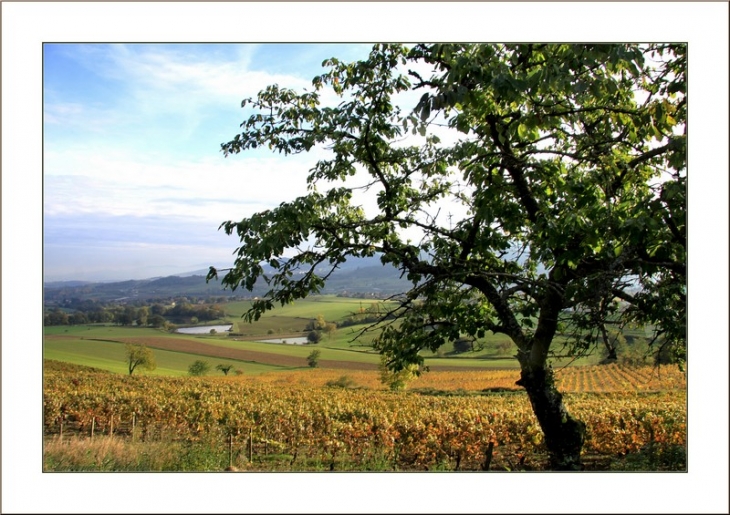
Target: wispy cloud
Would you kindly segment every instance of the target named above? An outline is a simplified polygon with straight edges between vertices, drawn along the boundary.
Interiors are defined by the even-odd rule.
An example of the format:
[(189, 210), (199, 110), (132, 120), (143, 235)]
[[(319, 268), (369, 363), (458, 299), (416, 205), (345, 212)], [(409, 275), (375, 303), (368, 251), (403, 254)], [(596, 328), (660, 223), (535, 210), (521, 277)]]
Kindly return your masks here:
[[(219, 145), (233, 137), (246, 114), (240, 107), (241, 100), (274, 83), (299, 90), (311, 87), (311, 78), (321, 72), (321, 57), (338, 54), (335, 49), (314, 46), (198, 45), (114, 45), (54, 45), (45, 47), (44, 80), (44, 222), (45, 268), (48, 275), (70, 274), (78, 278), (93, 266), (84, 256), (93, 255), (94, 270), (102, 270), (104, 248), (109, 254), (107, 269), (125, 270), (118, 257), (124, 255), (137, 264), (146, 255), (154, 262), (183, 258), (199, 263), (206, 256), (229, 255), (236, 243), (220, 238), (216, 230), (222, 221), (240, 219), (305, 193), (307, 171), (326, 151), (282, 158), (263, 149), (223, 159)], [(186, 242), (170, 237), (174, 234), (185, 234)]]
[(44, 207), (46, 216), (53, 216), (58, 213), (94, 213), (152, 215), (168, 216), (183, 215), (219, 220), (242, 216), (252, 209), (264, 209), (304, 193), (306, 186), (306, 173), (311, 162), (300, 157), (284, 162), (274, 157), (240, 159), (218, 156), (201, 158), (196, 161), (169, 161), (162, 156), (130, 156), (122, 154), (110, 158), (102, 151), (71, 150), (56, 152), (49, 151), (46, 155), (46, 167), (55, 169), (56, 173), (48, 173), (44, 180)]

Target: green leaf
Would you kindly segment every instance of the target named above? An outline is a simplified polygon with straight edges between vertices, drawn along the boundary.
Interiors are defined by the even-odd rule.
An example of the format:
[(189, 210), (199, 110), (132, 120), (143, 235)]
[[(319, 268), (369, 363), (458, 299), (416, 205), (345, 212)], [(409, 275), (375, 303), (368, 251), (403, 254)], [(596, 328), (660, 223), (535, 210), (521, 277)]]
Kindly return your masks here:
[(655, 118), (658, 124), (663, 124), (665, 120), (665, 114), (663, 106), (661, 103), (658, 103), (655, 108)]
[[(419, 362), (418, 352), (496, 326), (510, 333), (522, 351), (529, 352), (531, 343), (523, 338), (540, 314), (566, 321), (564, 326), (581, 334), (567, 348), (577, 351), (597, 342), (582, 338), (605, 314), (598, 308), (615, 297), (606, 280), (617, 286), (640, 283), (634, 306), (614, 313), (621, 323), (635, 321), (668, 331), (675, 342), (684, 342), (686, 268), (686, 149), (678, 136), (663, 159), (667, 161), (666, 193), (660, 199), (652, 189), (658, 175), (648, 161), (625, 173), (638, 149), (652, 149), (672, 125), (685, 123), (685, 109), (679, 106), (686, 74), (686, 50), (683, 45), (647, 44), (556, 45), (424, 44), (407, 50), (397, 45), (377, 45), (365, 60), (349, 64), (331, 60), (333, 69), (316, 85), (331, 91), (338, 76), (341, 104), (324, 109), (313, 97), (276, 87), (268, 88), (246, 107), (258, 112), (242, 125), (242, 135), (222, 147), (226, 155), (266, 146), (287, 155), (321, 146), (329, 151), (310, 173), (310, 195), (223, 227), (240, 238), (235, 265), (224, 285), (254, 287), (266, 279), (262, 266), (283, 254), (294, 254), (271, 273), (266, 304), (256, 304), (252, 319), (281, 302), (291, 302), (322, 290), (323, 278), (307, 265), (341, 262), (350, 257), (382, 253), (381, 262), (395, 265), (412, 284), (396, 323), (388, 325), (379, 333), (376, 348), (393, 356), (394, 365)], [(436, 64), (425, 79), (432, 84), (427, 94), (413, 84), (409, 91), (421, 100), (399, 112), (400, 93), (409, 87), (400, 72), (406, 54), (406, 67), (425, 62)], [(347, 181), (362, 167), (373, 170), (374, 188), (361, 193), (372, 196), (374, 211), (366, 213), (351, 193), (363, 185)], [(451, 132), (437, 145), (426, 124), (436, 111), (455, 105), (445, 116), (444, 133)], [(413, 245), (401, 232), (416, 224), (424, 235)], [(427, 143), (400, 138), (408, 131), (428, 138)], [(447, 326), (422, 329), (427, 320), (452, 322)], [(451, 201), (463, 209), (456, 213), (437, 210)], [(581, 310), (560, 310), (581, 302)], [(551, 136), (533, 146), (529, 143), (545, 135)], [(640, 259), (644, 252), (655, 259)]]

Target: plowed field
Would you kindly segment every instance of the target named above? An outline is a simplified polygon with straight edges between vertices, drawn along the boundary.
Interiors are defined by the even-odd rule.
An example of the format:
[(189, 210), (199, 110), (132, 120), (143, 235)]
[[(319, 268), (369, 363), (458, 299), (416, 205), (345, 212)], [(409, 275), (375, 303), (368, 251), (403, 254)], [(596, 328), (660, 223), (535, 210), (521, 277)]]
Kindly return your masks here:
[[(152, 348), (213, 357), (233, 359), (287, 367), (308, 367), (307, 360), (299, 357), (255, 351), (228, 348), (182, 339), (163, 337), (159, 338), (149, 337), (136, 337), (132, 338), (119, 338), (115, 340), (123, 343), (144, 344)], [(332, 360), (319, 360), (319, 367), (324, 368), (359, 370), (374, 370), (378, 368), (375, 364)]]
[[(175, 352), (185, 353), (203, 356), (237, 360), (284, 367), (309, 367), (306, 358), (265, 352), (223, 347), (181, 338), (167, 337), (114, 337), (109, 339), (95, 338), (86, 338), (86, 340), (96, 340), (117, 343), (144, 344), (151, 348)], [(376, 364), (341, 360), (335, 360), (319, 359), (319, 367), (327, 369), (356, 370), (374, 371), (378, 368)], [(451, 371), (460, 372), (472, 370), (484, 370), (479, 368), (460, 366), (436, 365), (429, 368), (434, 371)], [(77, 339), (76, 336), (56, 335), (46, 335), (45, 340)]]

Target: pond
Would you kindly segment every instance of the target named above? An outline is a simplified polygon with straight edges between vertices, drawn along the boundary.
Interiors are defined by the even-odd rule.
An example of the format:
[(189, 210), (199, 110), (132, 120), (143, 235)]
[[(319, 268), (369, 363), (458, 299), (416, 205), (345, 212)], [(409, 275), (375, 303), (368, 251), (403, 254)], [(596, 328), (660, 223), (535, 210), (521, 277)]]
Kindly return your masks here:
[(262, 340), (258, 340), (259, 342), (266, 343), (281, 343), (299, 345), (307, 344), (308, 342), (307, 337), (291, 337), (289, 338), (283, 338)]
[(214, 325), (206, 326), (184, 327), (178, 328), (175, 332), (186, 334), (209, 334), (212, 329), (219, 333), (224, 332), (230, 331), (232, 327), (232, 323), (227, 325)]

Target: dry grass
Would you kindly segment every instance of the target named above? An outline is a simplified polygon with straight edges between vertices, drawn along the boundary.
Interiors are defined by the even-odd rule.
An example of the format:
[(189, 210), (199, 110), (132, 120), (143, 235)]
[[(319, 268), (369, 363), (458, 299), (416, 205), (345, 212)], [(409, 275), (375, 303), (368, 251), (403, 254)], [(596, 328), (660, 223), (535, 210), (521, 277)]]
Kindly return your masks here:
[(141, 471), (170, 470), (170, 463), (176, 460), (179, 449), (167, 442), (133, 442), (117, 436), (100, 436), (92, 439), (83, 437), (67, 437), (62, 440), (57, 437), (44, 442), (44, 471), (118, 471), (122, 470)]

